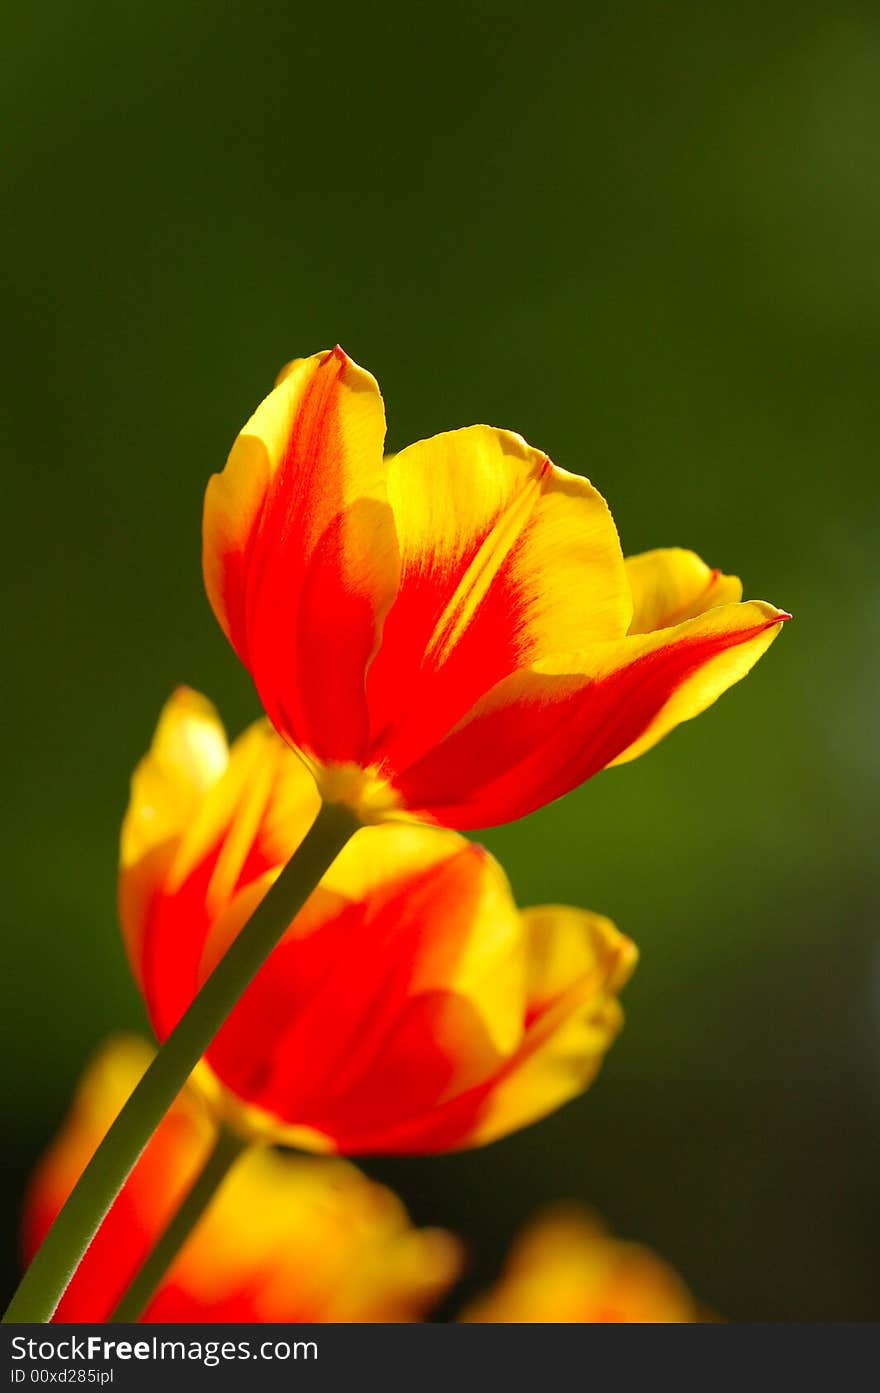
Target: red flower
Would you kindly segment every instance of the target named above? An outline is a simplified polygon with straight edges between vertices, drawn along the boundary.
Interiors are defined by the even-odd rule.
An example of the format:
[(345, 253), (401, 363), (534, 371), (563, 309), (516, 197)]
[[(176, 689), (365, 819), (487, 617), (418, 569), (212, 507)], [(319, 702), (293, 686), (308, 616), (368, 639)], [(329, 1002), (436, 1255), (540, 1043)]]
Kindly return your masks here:
[(338, 350), (292, 363), (240, 434), (224, 471), (208, 484), (204, 518), (204, 570), (208, 596), (222, 627), (253, 677), (266, 711), (281, 735), (307, 759), (325, 799), (350, 802), (365, 822), (403, 811), (463, 829), (514, 820), (571, 789), (607, 765), (639, 755), (678, 723), (697, 714), (749, 671), (789, 616), (763, 602), (740, 603), (740, 582), (710, 569), (689, 551), (656, 551), (625, 561), (607, 504), (587, 480), (559, 469), (515, 434), (482, 426), (441, 434), (383, 460), (384, 409), (375, 380)]
[[(461, 1262), (460, 1244), (443, 1230), (413, 1230), (398, 1198), (344, 1161), (296, 1157), (257, 1145), (238, 1159), (162, 1283), (142, 1319), (159, 1322), (397, 1322), (418, 1319), (457, 1277)], [(113, 1205), (73, 1277), (53, 1319), (62, 1322), (98, 1322), (107, 1320), (203, 1165), (216, 1135), (216, 1124), (202, 1096), (188, 1086), (166, 1115)], [(150, 1061), (152, 1050), (144, 1041), (127, 1037), (110, 1042), (86, 1069), (68, 1117), (36, 1169), (26, 1197), (23, 1220), (25, 1259), (32, 1257), (94, 1151)]]
[[(480, 1144), (541, 1117), (588, 1085), (622, 1022), (616, 994), (635, 965), (635, 948), (605, 918), (561, 906), (518, 911), (502, 869), (484, 850), (449, 831), (404, 822), (360, 829), (345, 848), (231, 1013), (208, 1050), (201, 1077), (220, 1110), (240, 1128), (314, 1148), (349, 1153), (439, 1151)], [(296, 755), (261, 720), (228, 749), (220, 721), (205, 699), (184, 689), (168, 702), (149, 753), (137, 769), (122, 836), (120, 904), (128, 952), (158, 1037), (164, 1039), (305, 834), (319, 805), (314, 783)]]

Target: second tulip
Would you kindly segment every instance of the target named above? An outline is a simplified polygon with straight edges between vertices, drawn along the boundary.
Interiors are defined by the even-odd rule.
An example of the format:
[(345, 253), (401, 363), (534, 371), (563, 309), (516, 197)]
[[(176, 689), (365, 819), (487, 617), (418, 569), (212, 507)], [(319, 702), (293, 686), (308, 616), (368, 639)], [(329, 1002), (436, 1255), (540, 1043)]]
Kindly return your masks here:
[[(543, 1116), (589, 1085), (622, 1021), (616, 994), (635, 966), (636, 948), (603, 917), (562, 906), (518, 911), (503, 871), (487, 852), (452, 832), (406, 823), (361, 829), (341, 854), (218, 1033), (200, 1069), (202, 1083), (223, 1113), (241, 1129), (316, 1149), (350, 1154), (436, 1152), (483, 1144)], [(230, 747), (212, 705), (183, 688), (167, 703), (149, 752), (135, 774), (122, 836), (120, 906), (129, 957), (158, 1037), (163, 1040), (305, 835), (318, 809), (318, 796), (307, 770), (264, 721), (252, 727)]]

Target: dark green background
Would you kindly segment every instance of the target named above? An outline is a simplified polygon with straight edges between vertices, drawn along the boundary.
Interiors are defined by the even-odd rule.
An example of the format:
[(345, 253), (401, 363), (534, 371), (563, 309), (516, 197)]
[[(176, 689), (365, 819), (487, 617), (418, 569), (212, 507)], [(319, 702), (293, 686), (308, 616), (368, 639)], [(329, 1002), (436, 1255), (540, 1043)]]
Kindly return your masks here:
[(877, 1318), (879, 966), (872, 853), (878, 766), (876, 501), (880, 327), (880, 20), (875, 4), (443, 4), (13, 4), (3, 18), (2, 187), (5, 712), (3, 739), (5, 1262), (11, 1285), (19, 1185), (61, 1115), (87, 1053), (109, 1030), (143, 1023), (114, 924), (116, 838), (130, 774), (170, 687), (183, 680), (211, 694), (235, 731), (256, 714), (256, 697), (208, 611), (199, 575), (202, 488), (283, 360), (340, 342), (382, 381), (392, 445), (481, 419), (518, 429), (566, 467), (587, 472), (611, 501), (627, 551), (681, 543), (746, 579), (746, 593), (792, 609), (796, 618), (748, 681), (635, 765), (605, 774), (561, 803), (489, 836), (524, 902), (565, 899), (608, 912), (642, 947), (642, 963), (626, 998), (628, 1025), (595, 1089), (549, 1121), (481, 1153), (371, 1167), (398, 1186), (419, 1220), (453, 1224), (473, 1239), (473, 1282), (487, 1278), (515, 1228), (538, 1202), (567, 1194), (594, 1203), (621, 1232), (657, 1246), (706, 1301), (737, 1320)]

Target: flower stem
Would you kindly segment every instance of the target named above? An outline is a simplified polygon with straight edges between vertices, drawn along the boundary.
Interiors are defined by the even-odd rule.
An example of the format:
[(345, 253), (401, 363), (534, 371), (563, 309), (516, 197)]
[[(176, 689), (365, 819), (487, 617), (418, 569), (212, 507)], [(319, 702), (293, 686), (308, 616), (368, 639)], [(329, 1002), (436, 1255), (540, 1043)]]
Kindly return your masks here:
[(333, 861), (360, 824), (350, 810), (339, 804), (324, 804), (302, 844), (215, 968), (160, 1049), (88, 1164), (22, 1279), (4, 1317), (3, 1322), (49, 1322), (81, 1258), (157, 1126), (233, 1007)]
[(248, 1144), (245, 1138), (224, 1127), (219, 1133), (202, 1169), (164, 1231), (138, 1271), (109, 1318), (112, 1323), (135, 1322), (140, 1318), (169, 1269), (206, 1210), (234, 1164)]

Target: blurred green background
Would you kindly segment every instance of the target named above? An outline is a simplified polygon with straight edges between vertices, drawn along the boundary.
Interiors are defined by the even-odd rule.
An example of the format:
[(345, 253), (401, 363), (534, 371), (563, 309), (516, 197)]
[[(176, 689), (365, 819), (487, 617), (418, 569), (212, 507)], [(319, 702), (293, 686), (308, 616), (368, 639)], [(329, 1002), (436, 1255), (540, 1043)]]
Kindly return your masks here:
[(876, 507), (880, 317), (880, 15), (875, 4), (503, 4), (184, 3), (11, 5), (4, 18), (2, 195), (5, 692), (3, 796), (4, 901), (3, 1108), (7, 1178), (2, 1193), (4, 1286), (15, 1280), (17, 1204), (27, 1170), (59, 1120), (87, 1053), (108, 1031), (144, 1021), (114, 924), (116, 839), (130, 774), (171, 686), (187, 681), (215, 698), (234, 732), (256, 714), (256, 697), (208, 611), (199, 576), (202, 487), (283, 361), (339, 341), (383, 383), (392, 447), (480, 419), (518, 429), (566, 467), (588, 473), (611, 501), (627, 551), (680, 543), (745, 578), (746, 593), (792, 609), (796, 619), (748, 681), (649, 755), (486, 840), (505, 862), (522, 901), (571, 900), (609, 913), (642, 947), (642, 964), (626, 996), (628, 1024), (595, 1089), (549, 1121), (478, 1154), (369, 1165), (398, 1187), (418, 1220), (452, 1224), (472, 1239), (471, 1287), (491, 1276), (513, 1231), (539, 1202), (570, 1195), (596, 1205), (620, 1232), (657, 1246), (705, 1301), (734, 1319), (877, 1319), (880, 994), (875, 868), (877, 623)]

